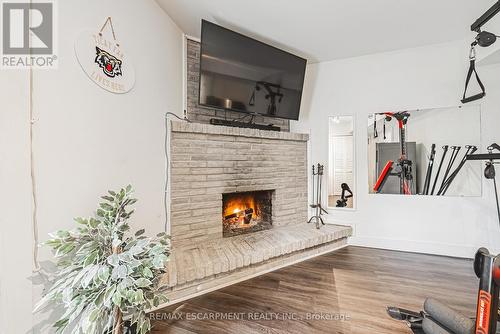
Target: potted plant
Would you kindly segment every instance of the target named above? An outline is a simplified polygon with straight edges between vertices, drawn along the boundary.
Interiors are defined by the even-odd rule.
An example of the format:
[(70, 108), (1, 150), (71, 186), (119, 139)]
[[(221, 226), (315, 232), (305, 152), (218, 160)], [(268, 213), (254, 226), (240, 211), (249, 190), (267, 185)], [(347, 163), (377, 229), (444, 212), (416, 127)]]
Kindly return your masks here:
[[(57, 262), (58, 270), (53, 284), (47, 293), (35, 307), (36, 312), (52, 302), (64, 305), (65, 312), (54, 325), (58, 332), (62, 332), (71, 327), (77, 328), (71, 333), (100, 334), (105, 333), (124, 334), (124, 330), (144, 334), (150, 331), (152, 327), (145, 311), (166, 302), (166, 298), (158, 291), (158, 285), (161, 275), (165, 273), (166, 262), (170, 253), (170, 238), (163, 232), (152, 238), (144, 236), (144, 230), (140, 230), (133, 234), (129, 232), (128, 220), (134, 211), (127, 209), (138, 200), (131, 197), (132, 188), (130, 185), (116, 192), (110, 190), (100, 203), (94, 218), (75, 218), (78, 228), (68, 231), (59, 231), (50, 235), (51, 239), (43, 243), (53, 249)], [(125, 318), (128, 325), (124, 325)]]

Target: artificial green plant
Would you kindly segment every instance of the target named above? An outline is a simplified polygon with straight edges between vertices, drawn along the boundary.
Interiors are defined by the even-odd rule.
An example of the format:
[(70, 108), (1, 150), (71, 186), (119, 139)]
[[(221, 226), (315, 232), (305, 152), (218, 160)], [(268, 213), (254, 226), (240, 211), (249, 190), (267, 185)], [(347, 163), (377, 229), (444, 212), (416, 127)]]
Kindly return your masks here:
[(104, 202), (100, 203), (94, 218), (75, 218), (78, 228), (68, 231), (59, 231), (50, 235), (51, 239), (44, 243), (53, 249), (57, 261), (58, 269), (53, 285), (35, 308), (35, 312), (52, 303), (64, 305), (65, 313), (54, 325), (58, 333), (73, 328), (71, 333), (100, 334), (109, 332), (111, 328), (113, 334), (123, 334), (123, 319), (128, 319), (128, 323), (137, 325), (137, 333), (142, 334), (149, 332), (152, 326), (145, 311), (167, 301), (165, 297), (158, 291), (158, 285), (161, 275), (164, 274), (170, 251), (169, 237), (164, 233), (160, 233), (154, 238), (145, 237), (143, 229), (133, 234), (129, 232), (128, 220), (134, 211), (127, 209), (138, 200), (131, 197), (132, 188), (130, 185), (125, 188), (102, 197)]

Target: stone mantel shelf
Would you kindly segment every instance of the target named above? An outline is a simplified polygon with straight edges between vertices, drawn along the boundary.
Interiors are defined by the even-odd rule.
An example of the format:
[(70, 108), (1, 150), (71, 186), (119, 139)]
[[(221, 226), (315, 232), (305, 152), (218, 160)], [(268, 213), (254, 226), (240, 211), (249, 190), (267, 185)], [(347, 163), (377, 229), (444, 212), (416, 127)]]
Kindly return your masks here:
[(244, 137), (252, 138), (273, 139), (288, 141), (298, 141), (307, 142), (309, 139), (309, 135), (301, 133), (284, 132), (261, 130), (257, 129), (233, 127), (196, 123), (191, 123), (184, 121), (175, 121), (171, 120), (171, 131), (177, 132), (192, 133), (216, 135), (222, 135)]

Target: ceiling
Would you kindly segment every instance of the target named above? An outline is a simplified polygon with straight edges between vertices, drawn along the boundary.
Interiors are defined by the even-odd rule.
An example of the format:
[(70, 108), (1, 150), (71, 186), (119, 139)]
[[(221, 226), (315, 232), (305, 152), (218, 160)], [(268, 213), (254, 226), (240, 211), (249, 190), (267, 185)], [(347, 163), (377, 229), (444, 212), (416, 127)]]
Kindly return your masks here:
[(302, 56), (313, 62), (332, 60), (451, 41), (473, 36), (469, 28), (471, 23), (493, 4), (494, 0), (302, 0), (156, 0), (160, 5), (186, 34), (195, 37), (200, 37), (201, 19), (206, 19)]

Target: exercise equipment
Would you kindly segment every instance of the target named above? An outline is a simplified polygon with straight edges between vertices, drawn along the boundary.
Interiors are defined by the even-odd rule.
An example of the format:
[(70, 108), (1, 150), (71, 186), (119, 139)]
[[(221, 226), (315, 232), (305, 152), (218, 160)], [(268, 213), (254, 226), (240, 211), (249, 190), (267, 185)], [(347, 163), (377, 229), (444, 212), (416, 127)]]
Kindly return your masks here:
[(436, 175), (434, 181), (432, 189), (430, 194), (433, 195), (436, 187), (440, 172), (444, 161), (448, 151), (449, 146), (447, 145), (446, 145), (442, 147), (443, 151)]
[(394, 319), (404, 321), (415, 334), (496, 334), (498, 314), (498, 304), (500, 280), (500, 257), (489, 254), (488, 250), (484, 248), (480, 248), (476, 253), (474, 263), (474, 272), (479, 279), (478, 300), (476, 308), (476, 319), (471, 319), (454, 310), (436, 299), (431, 298), (427, 298), (424, 303), (424, 310), (420, 312), (416, 312), (395, 307), (387, 307), (387, 313)]
[(453, 182), (458, 175), (465, 164), (468, 157), (477, 151), (477, 147), (473, 145), (465, 145), (466, 151), (455, 169), (453, 167), (461, 149), (461, 146), (450, 146), (446, 145), (442, 147), (443, 153), (433, 183), (432, 189), (430, 189), (430, 183), (432, 176), (432, 172), (436, 153), (434, 143), (431, 148), (431, 153), (428, 164), (426, 176), (422, 192), (421, 195), (434, 195), (438, 179), (449, 148), (451, 149), (451, 155), (439, 188), (436, 195), (445, 195)]
[(314, 219), (316, 223), (316, 228), (319, 229), (321, 225), (325, 225), (325, 224), (321, 216), (323, 213), (328, 214), (328, 213), (322, 206), (322, 179), (324, 172), (324, 165), (319, 164), (312, 166), (312, 175), (313, 179), (312, 183), (313, 203), (309, 206), (315, 210), (315, 215), (310, 218), (307, 223), (311, 223)]
[[(477, 32), (477, 34), (474, 40), (471, 44), (471, 48), (469, 54), (469, 68), (465, 84), (465, 88), (461, 102), (465, 104), (482, 98), (486, 95), (485, 88), (479, 77), (475, 67), (476, 55), (475, 47), (478, 45), (482, 47), (488, 47), (495, 43), (497, 36), (493, 33), (481, 30), (481, 27), (496, 15), (500, 10), (500, 0), (499, 0), (471, 25), (471, 31)], [(481, 93), (476, 94), (472, 96), (466, 97), (468, 86), (473, 73), (481, 89)]]
[(467, 145), (465, 154), (457, 167), (450, 176), (445, 182), (445, 184), (441, 192), (441, 195), (445, 195), (450, 186), (462, 168), (465, 164), (469, 155), (474, 154), (476, 150), (477, 152), (477, 147), (472, 145)]
[(384, 118), (383, 123), (383, 139), (385, 140), (387, 139), (386, 134), (386, 120), (387, 122), (386, 118)]
[(387, 121), (391, 121), (392, 119), (396, 119), (398, 123), (400, 148), (400, 156), (396, 163), (392, 160), (388, 162), (379, 176), (373, 189), (376, 193), (380, 193), (388, 177), (392, 175), (400, 178), (400, 194), (411, 195), (413, 191), (412, 160), (407, 159), (406, 130), (406, 125), (410, 116), (409, 112), (405, 111), (403, 112), (395, 112), (397, 113), (389, 112), (382, 113)]
[(444, 175), (442, 179), (441, 185), (438, 191), (437, 195), (440, 195), (445, 184), (450, 171), (461, 149), (461, 146), (451, 146), (450, 148), (452, 152)]
[(436, 151), (436, 145), (432, 143), (431, 150), (427, 170), (422, 193), (424, 195), (428, 195), (432, 173)]
[[(475, 66), (476, 56), (476, 52), (475, 47), (477, 44), (476, 40), (471, 44), (471, 48), (469, 54), (469, 68), (466, 79), (465, 84), (463, 95), (461, 101), (463, 104), (471, 102), (483, 98), (486, 94), (485, 87), (480, 78), (478, 74)], [(468, 97), (466, 97), (468, 86), (473, 73), (474, 74), (477, 82), (482, 92)]]
[[(347, 183), (342, 183), (341, 186), (342, 191), (341, 194), (341, 199), (337, 201), (336, 207), (346, 207), (348, 199), (353, 197), (353, 194), (350, 188)], [(348, 193), (347, 195), (345, 194)]]
[[(494, 188), (495, 192), (495, 197), (496, 201), (498, 218), (500, 224), (500, 206), (499, 202), (498, 191), (496, 181), (496, 176), (493, 159), (491, 160), (486, 163), (486, 167), (484, 173), (485, 177), (488, 179), (492, 179), (493, 181)], [(493, 144), (496, 146), (493, 146), (493, 145), (489, 147), (490, 153), (494, 148), (500, 151), (500, 146), (497, 145), (499, 144)]]
[(467, 160), (475, 161), (480, 160), (486, 161), (486, 166), (484, 171), (484, 175), (486, 179), (492, 179), (495, 193), (495, 197), (499, 224), (500, 226), (500, 206), (499, 201), (498, 190), (496, 182), (496, 174), (494, 164), (498, 164), (500, 160), (500, 153), (493, 153), (494, 149), (500, 152), (500, 146), (496, 142), (487, 147), (488, 153), (486, 154), (475, 154), (468, 156)]
[[(491, 255), (486, 248), (481, 248), (475, 253), (474, 264), (474, 271), (479, 280), (479, 285), (475, 319), (468, 318), (444, 304), (432, 298), (427, 298), (424, 304), (424, 311), (416, 312), (395, 307), (387, 307), (387, 313), (394, 319), (403, 321), (417, 334), (496, 334), (499, 314), (500, 270), (500, 255)], [(500, 208), (496, 183), (496, 175), (494, 165), (500, 161), (500, 153), (493, 153), (494, 149), (500, 151), (500, 145), (494, 143), (487, 148), (489, 154), (473, 154), (477, 148), (473, 146), (469, 147), (468, 152), (464, 157), (463, 162), (469, 161), (486, 160), (486, 167), (484, 173), (486, 179), (493, 179), (498, 218), (500, 226)]]

